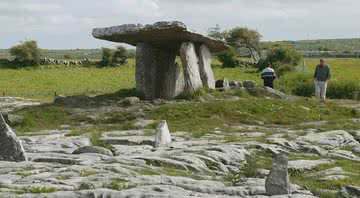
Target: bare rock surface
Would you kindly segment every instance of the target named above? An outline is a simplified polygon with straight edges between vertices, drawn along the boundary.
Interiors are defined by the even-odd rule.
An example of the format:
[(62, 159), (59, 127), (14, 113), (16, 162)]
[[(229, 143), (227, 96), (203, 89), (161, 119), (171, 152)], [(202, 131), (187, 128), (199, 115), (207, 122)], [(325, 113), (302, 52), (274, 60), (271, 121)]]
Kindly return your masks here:
[(0, 113), (4, 114), (24, 107), (40, 105), (42, 103), (36, 102), (38, 101), (31, 100), (15, 97), (0, 97)]

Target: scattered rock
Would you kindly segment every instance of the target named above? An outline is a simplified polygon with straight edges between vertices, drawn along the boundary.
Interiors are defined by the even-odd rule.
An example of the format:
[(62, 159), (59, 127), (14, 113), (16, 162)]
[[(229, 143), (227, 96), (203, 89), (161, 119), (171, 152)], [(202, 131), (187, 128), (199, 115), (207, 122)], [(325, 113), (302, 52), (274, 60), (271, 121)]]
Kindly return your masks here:
[(352, 151), (353, 153), (360, 154), (360, 146), (357, 146), (353, 148)]
[(304, 171), (305, 170), (310, 170), (314, 168), (319, 165), (328, 164), (332, 164), (333, 162), (333, 161), (325, 159), (321, 159), (323, 160), (301, 160), (289, 161), (289, 169)]
[(12, 126), (16, 126), (22, 123), (23, 123), (24, 119), (24, 117), (20, 115), (11, 114), (8, 114), (4, 115), (4, 118), (8, 124)]
[(355, 146), (360, 145), (360, 143), (355, 140), (353, 136), (351, 136), (348, 132), (341, 130), (337, 130), (339, 131), (332, 131), (320, 133), (310, 133), (304, 136), (300, 137), (296, 140), (309, 142), (317, 145), (324, 146), (332, 148), (335, 148), (347, 146)]
[(279, 154), (273, 156), (272, 170), (271, 168), (270, 173), (266, 180), (265, 186), (267, 194), (272, 196), (275, 195), (286, 195), (290, 194), (290, 187), (288, 171), (288, 158), (287, 154), (283, 153), (279, 153)]
[(155, 123), (155, 122), (154, 120), (150, 120), (138, 119), (134, 124), (135, 127), (140, 128), (144, 128)]
[(341, 158), (360, 162), (360, 157), (359, 157), (355, 155), (350, 151), (342, 150), (334, 150), (328, 153), (329, 158), (330, 157)]
[(343, 187), (338, 194), (338, 197), (341, 198), (356, 198), (360, 197), (360, 187), (356, 186), (345, 186), (347, 187)]
[(3, 161), (26, 161), (26, 157), (24, 149), (21, 142), (16, 136), (16, 135), (12, 130), (7, 124), (5, 121), (4, 117), (0, 114), (0, 160)]
[(72, 154), (76, 154), (89, 153), (95, 153), (111, 156), (113, 156), (113, 153), (108, 149), (102, 147), (96, 146), (83, 146), (85, 147), (81, 147), (75, 150)]
[(243, 87), (247, 89), (252, 89), (256, 88), (256, 82), (251, 80), (245, 80), (247, 81), (243, 81)]
[(139, 103), (140, 101), (141, 100), (137, 97), (127, 97), (120, 101), (120, 105), (121, 104), (124, 106), (133, 106)]
[(164, 119), (163, 121), (161, 121), (157, 127), (156, 131), (155, 142), (155, 147), (159, 147), (165, 145), (170, 144), (172, 140), (171, 141), (171, 136), (168, 127), (167, 123)]
[(273, 89), (269, 87), (265, 87), (265, 90), (272, 95), (277, 97), (279, 98), (286, 99), (287, 97), (288, 96), (284, 93), (278, 90)]
[(238, 81), (230, 81), (229, 84), (230, 87), (235, 88), (242, 87), (242, 82)]
[(217, 80), (215, 84), (215, 87), (218, 89), (226, 90), (230, 88), (229, 81), (225, 78), (221, 80)]

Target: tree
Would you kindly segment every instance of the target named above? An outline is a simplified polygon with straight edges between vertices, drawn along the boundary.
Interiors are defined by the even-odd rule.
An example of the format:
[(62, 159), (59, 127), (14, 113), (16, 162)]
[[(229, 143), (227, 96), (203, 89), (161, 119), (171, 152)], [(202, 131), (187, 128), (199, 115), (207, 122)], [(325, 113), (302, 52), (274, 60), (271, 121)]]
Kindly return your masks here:
[(295, 70), (295, 67), (299, 64), (303, 57), (301, 53), (299, 52), (293, 47), (285, 46), (281, 45), (272, 48), (268, 50), (266, 58), (261, 60), (258, 64), (258, 67), (259, 71), (263, 70), (264, 68), (268, 66), (268, 64), (272, 64), (273, 67), (276, 71), (278, 76), (282, 76), (283, 75), (287, 72)]
[(22, 41), (19, 45), (13, 46), (10, 50), (10, 54), (15, 57), (15, 60), (16, 64), (20, 64), (24, 66), (35, 66), (40, 64), (41, 50), (42, 49), (38, 48), (37, 41), (32, 40), (30, 41)]
[(114, 53), (112, 57), (112, 65), (122, 65), (126, 63), (127, 61), (128, 56), (127, 51), (124, 47), (120, 46), (116, 48), (118, 49), (114, 52)]
[(112, 62), (112, 58), (113, 54), (112, 50), (108, 48), (102, 48), (102, 59), (100, 64), (102, 65), (100, 66), (110, 66)]
[(217, 23), (216, 26), (212, 27), (211, 26), (208, 30), (208, 36), (212, 38), (220, 40), (224, 40), (224, 35), (222, 31), (221, 33), (221, 28)]
[(236, 57), (236, 50), (233, 48), (231, 48), (227, 50), (219, 53), (217, 56), (219, 61), (222, 63), (222, 67), (227, 68), (233, 68), (238, 66), (239, 64), (239, 62)]
[(261, 40), (262, 36), (260, 33), (255, 30), (254, 30), (247, 28), (241, 27), (237, 27), (232, 29), (225, 33), (225, 38), (227, 43), (231, 46), (235, 48), (245, 48), (249, 49), (251, 55), (255, 62), (259, 62), (259, 57), (261, 53), (260, 46), (260, 38)]

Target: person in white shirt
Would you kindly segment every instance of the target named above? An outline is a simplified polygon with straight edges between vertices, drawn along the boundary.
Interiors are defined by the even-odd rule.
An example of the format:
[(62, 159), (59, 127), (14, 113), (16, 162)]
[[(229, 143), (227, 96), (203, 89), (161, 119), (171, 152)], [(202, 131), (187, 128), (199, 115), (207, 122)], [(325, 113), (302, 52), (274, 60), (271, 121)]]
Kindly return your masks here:
[(273, 83), (274, 81), (277, 77), (275, 72), (273, 68), (272, 67), (271, 62), (270, 64), (269, 62), (268, 67), (267, 67), (262, 71), (261, 76), (261, 77), (264, 81), (264, 86), (267, 87), (274, 88), (274, 84)]

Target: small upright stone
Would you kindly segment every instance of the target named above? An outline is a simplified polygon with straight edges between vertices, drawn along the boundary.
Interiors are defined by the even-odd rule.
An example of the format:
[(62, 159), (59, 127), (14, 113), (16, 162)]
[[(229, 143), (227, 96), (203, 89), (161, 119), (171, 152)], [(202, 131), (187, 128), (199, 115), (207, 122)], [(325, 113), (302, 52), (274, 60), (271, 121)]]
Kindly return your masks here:
[(276, 154), (274, 153), (273, 155), (273, 159), (272, 168), (266, 180), (265, 186), (266, 190), (266, 193), (271, 196), (278, 195), (285, 195), (290, 194), (290, 188), (288, 172), (288, 158), (287, 154), (283, 152), (280, 152)]
[(25, 151), (24, 150), (22, 145), (20, 141), (16, 136), (16, 135), (12, 130), (7, 124), (5, 121), (4, 117), (0, 114), (0, 161), (13, 161), (17, 162), (22, 161), (26, 161)]
[(155, 141), (155, 145), (153, 145), (157, 148), (161, 146), (166, 145), (172, 142), (171, 137), (168, 127), (167, 123), (164, 119), (163, 121), (161, 121), (157, 127), (156, 132)]

